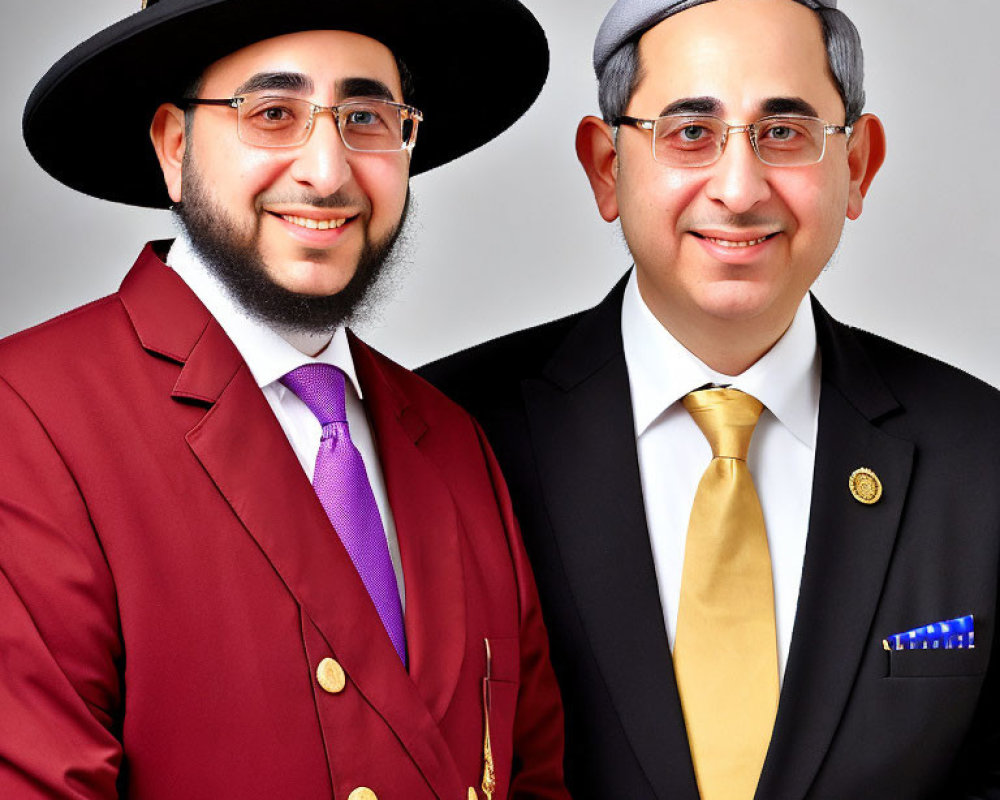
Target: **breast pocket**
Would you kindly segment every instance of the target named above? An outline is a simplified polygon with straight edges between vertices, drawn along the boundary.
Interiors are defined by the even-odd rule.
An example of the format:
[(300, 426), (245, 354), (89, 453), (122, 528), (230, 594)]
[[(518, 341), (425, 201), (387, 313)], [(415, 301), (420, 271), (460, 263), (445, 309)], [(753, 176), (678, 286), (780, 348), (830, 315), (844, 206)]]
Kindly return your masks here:
[(888, 677), (893, 678), (978, 677), (985, 672), (987, 664), (987, 647), (977, 647), (968, 649), (940, 649), (892, 650), (888, 651), (889, 662)]

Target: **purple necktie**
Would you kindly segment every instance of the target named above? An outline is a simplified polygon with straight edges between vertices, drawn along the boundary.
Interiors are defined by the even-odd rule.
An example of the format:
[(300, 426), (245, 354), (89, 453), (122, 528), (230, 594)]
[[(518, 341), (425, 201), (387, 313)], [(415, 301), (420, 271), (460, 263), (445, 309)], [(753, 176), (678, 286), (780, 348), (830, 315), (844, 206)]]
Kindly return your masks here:
[(350, 438), (345, 405), (345, 375), (339, 368), (327, 364), (308, 364), (293, 370), (281, 378), (281, 382), (304, 402), (322, 425), (322, 435), (312, 484), (329, 519), (344, 545), (370, 596), (399, 657), (406, 665), (406, 642), (400, 598), (383, 526), (362, 457)]

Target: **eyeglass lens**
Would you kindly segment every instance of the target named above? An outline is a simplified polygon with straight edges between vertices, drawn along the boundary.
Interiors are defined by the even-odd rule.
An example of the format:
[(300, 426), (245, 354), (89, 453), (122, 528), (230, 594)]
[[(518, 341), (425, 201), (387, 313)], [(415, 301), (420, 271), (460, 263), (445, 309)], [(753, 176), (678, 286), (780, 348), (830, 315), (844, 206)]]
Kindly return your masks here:
[[(247, 144), (266, 147), (285, 147), (304, 143), (308, 137), (313, 119), (313, 104), (303, 99), (249, 94), (238, 108), (239, 137)], [(403, 118), (402, 109), (388, 103), (376, 100), (358, 100), (338, 105), (337, 121), (344, 144), (352, 150), (373, 152), (402, 150), (412, 134), (413, 121)]]
[[(656, 120), (654, 127), (654, 159), (669, 166), (686, 167), (704, 166), (712, 163), (720, 157), (729, 126), (721, 119), (705, 116), (665, 116)], [(790, 117), (769, 117), (756, 122), (755, 151), (764, 163), (772, 165), (792, 166), (816, 163), (823, 157), (825, 138), (825, 123), (819, 119)]]

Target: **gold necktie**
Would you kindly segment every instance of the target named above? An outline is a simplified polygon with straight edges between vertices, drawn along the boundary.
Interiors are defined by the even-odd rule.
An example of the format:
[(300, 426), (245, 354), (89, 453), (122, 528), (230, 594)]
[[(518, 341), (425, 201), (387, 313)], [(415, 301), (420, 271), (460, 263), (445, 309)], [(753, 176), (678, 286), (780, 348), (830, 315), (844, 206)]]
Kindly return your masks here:
[(699, 789), (703, 800), (749, 800), (753, 799), (774, 724), (779, 692), (775, 617), (771, 565), (762, 511), (746, 462), (750, 441), (763, 407), (754, 397), (733, 389), (709, 389), (689, 393), (682, 402), (710, 443), (714, 455), (700, 482), (694, 500), (687, 535), (673, 660)]

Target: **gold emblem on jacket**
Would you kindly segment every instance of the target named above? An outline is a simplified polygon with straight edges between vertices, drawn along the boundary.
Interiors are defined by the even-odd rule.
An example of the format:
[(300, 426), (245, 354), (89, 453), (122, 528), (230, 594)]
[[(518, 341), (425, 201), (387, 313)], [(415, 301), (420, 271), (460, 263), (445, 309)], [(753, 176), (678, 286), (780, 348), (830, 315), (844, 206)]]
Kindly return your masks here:
[(856, 469), (849, 477), (849, 486), (852, 496), (859, 502), (868, 505), (874, 504), (881, 498), (883, 490), (880, 480), (873, 470), (866, 467)]

